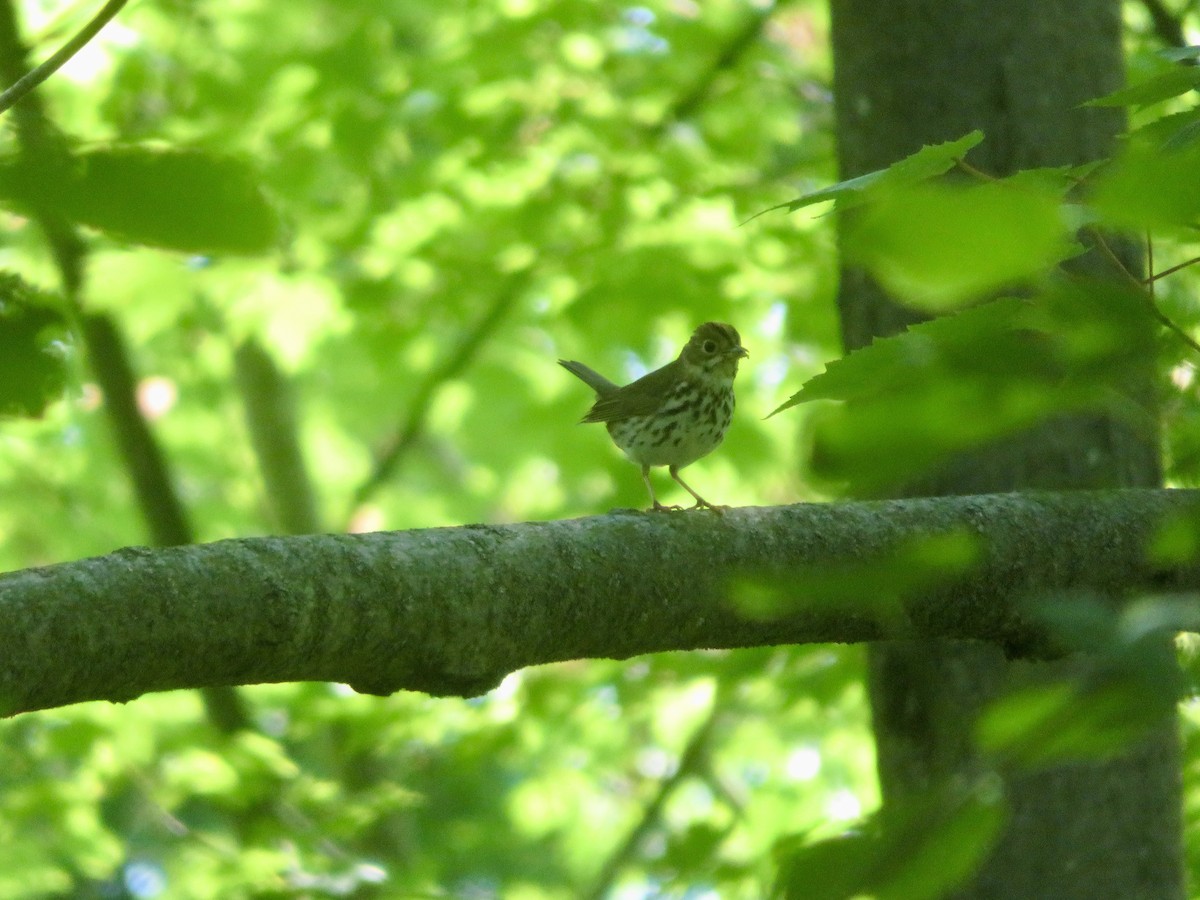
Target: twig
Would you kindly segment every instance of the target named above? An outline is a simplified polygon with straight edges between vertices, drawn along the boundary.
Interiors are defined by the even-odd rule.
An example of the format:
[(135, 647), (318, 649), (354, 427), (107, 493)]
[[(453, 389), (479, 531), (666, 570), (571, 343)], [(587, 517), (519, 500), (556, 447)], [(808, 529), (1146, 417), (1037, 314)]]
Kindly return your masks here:
[(754, 12), (693, 85), (669, 109), (657, 126), (658, 131), (667, 125), (687, 118), (694, 114), (708, 96), (717, 78), (722, 72), (734, 68), (757, 41), (770, 18), (784, 3), (766, 5), (762, 11)]
[(508, 285), (502, 288), (489, 308), (448, 357), (426, 375), (410, 403), (407, 415), (385, 443), (385, 449), (379, 456), (371, 473), (354, 493), (351, 514), (377, 491), (392, 475), (408, 451), (414, 446), (424, 429), (427, 416), (436, 395), (446, 383), (456, 377), (469, 365), (481, 346), (498, 326), (512, 305), (517, 293), (517, 282), (510, 281)]
[(127, 0), (108, 0), (104, 7), (75, 35), (52, 56), (19, 79), (0, 95), (0, 113), (7, 111), (27, 94), (46, 80), (97, 35), (102, 28), (126, 5)]
[(1088, 230), (1103, 253), (1125, 276), (1146, 300), (1148, 308), (1157, 320), (1193, 350), (1200, 353), (1200, 344), (1158, 307), (1153, 294), (1136, 275), (1131, 272), (1119, 258), (1100, 232), (1093, 227)]
[[(35, 207), (33, 218), (44, 232), (63, 283), (69, 314), (76, 319), (93, 370), (105, 393), (106, 408), (144, 519), (154, 541), (161, 545), (191, 543), (194, 537), (171, 481), (160, 448), (137, 408), (133, 370), (115, 324), (105, 317), (81, 315), (86, 246), (74, 227), (51, 210)], [(31, 165), (45, 165), (47, 161), (67, 158), (68, 150), (52, 128), (36, 94), (14, 111), (20, 154)], [(26, 80), (25, 63), (26, 49), (21, 41), (13, 0), (0, 0), (0, 77), (15, 82), (11, 91)], [(250, 721), (236, 689), (226, 686), (209, 686), (201, 690), (209, 722), (226, 734), (249, 726)]]
[(1087, 230), (1093, 238), (1096, 245), (1110, 262), (1118, 269), (1129, 283), (1140, 291), (1144, 290), (1142, 280), (1135, 275), (1117, 255), (1099, 230), (1090, 226)]
[(1163, 43), (1172, 47), (1187, 47), (1188, 43), (1183, 26), (1182, 16), (1177, 16), (1170, 11), (1161, 0), (1141, 0), (1150, 17), (1154, 27), (1155, 32)]
[(1200, 256), (1197, 256), (1158, 272), (1152, 274), (1144, 280), (1146, 284), (1150, 285), (1159, 280), (1198, 263), (1200, 263)]
[(1157, 299), (1155, 286), (1154, 265), (1154, 255), (1152, 238), (1148, 229), (1145, 235), (1145, 242), (1147, 266), (1147, 276), (1142, 282), (1147, 288), (1152, 303), (1157, 307)]
[(607, 858), (590, 890), (584, 895), (591, 900), (601, 900), (609, 895), (613, 884), (623, 868), (636, 853), (644, 837), (658, 822), (666, 803), (683, 782), (702, 768), (707, 757), (712, 736), (723, 713), (723, 704), (719, 691), (708, 716), (692, 736), (682, 754), (676, 771), (669, 777), (659, 783), (658, 790), (644, 809), (641, 818), (614, 852)]
[(981, 170), (970, 164), (962, 157), (955, 157), (954, 162), (959, 169), (977, 179), (986, 182), (996, 182), (1000, 180), (999, 178)]

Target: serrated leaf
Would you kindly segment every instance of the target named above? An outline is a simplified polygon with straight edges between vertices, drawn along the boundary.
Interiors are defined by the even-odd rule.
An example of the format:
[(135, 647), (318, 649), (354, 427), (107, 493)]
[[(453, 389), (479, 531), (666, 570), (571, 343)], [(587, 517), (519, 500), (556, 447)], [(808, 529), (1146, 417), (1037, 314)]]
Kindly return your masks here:
[(1035, 186), (1032, 179), (1013, 185), (1002, 182), (969, 185), (922, 183), (878, 192), (878, 201), (868, 203), (856, 217), (845, 220), (843, 248), (848, 261), (863, 266), (895, 296), (910, 305), (929, 311), (946, 311), (1007, 286), (1043, 275), (1072, 253), (1069, 237), (1061, 211), (1059, 191)]
[(983, 131), (975, 130), (957, 140), (934, 145), (926, 145), (916, 152), (884, 169), (878, 170), (836, 183), (765, 211), (785, 208), (790, 212), (818, 203), (833, 200), (839, 200), (861, 194), (868, 188), (882, 184), (903, 185), (922, 181), (944, 173), (954, 166), (955, 162), (984, 139)]
[(1200, 69), (1189, 66), (1176, 66), (1138, 83), (1099, 98), (1082, 103), (1083, 107), (1113, 107), (1132, 106), (1143, 108), (1181, 95), (1196, 88), (1200, 83)]
[(1115, 161), (1096, 180), (1089, 200), (1102, 221), (1113, 227), (1141, 231), (1146, 229), (1175, 227), (1194, 223), (1200, 216), (1200, 145), (1194, 143), (1168, 150), (1148, 140), (1137, 140), (1130, 143)]
[[(911, 381), (922, 376), (923, 370), (936, 377), (946, 364), (946, 351), (955, 346), (969, 348), (981, 339), (993, 346), (992, 339), (999, 334), (1013, 331), (1030, 302), (1016, 297), (1002, 299), (914, 325), (900, 334), (878, 339), (869, 345), (827, 363), (824, 371), (812, 377), (783, 404), (771, 412), (771, 416), (798, 404), (818, 400), (856, 400), (893, 392), (900, 385), (900, 379)], [(981, 359), (997, 358), (990, 354)]]
[(1140, 293), (1106, 282), (1079, 284), (1063, 282), (1029, 299), (1003, 299), (912, 327), (905, 333), (880, 340), (828, 365), (825, 372), (808, 381), (781, 409), (815, 399), (841, 401), (815, 410), (809, 419), (810, 469), (814, 475), (845, 486), (850, 493), (872, 493), (907, 481), (947, 457), (1036, 425), (1058, 414), (1087, 411), (1137, 418), (1145, 415), (1120, 394), (1120, 387), (1145, 353), (1152, 352), (1154, 331)]

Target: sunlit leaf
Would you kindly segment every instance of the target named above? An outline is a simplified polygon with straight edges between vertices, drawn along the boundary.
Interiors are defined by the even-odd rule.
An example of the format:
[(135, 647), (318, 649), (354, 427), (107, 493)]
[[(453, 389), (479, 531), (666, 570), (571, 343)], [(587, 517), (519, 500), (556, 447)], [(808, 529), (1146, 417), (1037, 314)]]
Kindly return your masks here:
[(855, 216), (846, 218), (843, 245), (848, 261), (865, 267), (899, 299), (915, 307), (935, 311), (950, 309), (1004, 287), (1041, 276), (1072, 253), (1057, 192), (1035, 189), (1027, 182), (1015, 187), (1000, 182), (971, 185), (928, 183), (875, 192), (871, 201)]
[(816, 399), (842, 401), (815, 411), (810, 427), (812, 473), (855, 491), (873, 492), (916, 475), (946, 457), (1032, 426), (1058, 414), (1092, 409), (1134, 419), (1143, 415), (1118, 390), (1127, 373), (1154, 340), (1142, 297), (1127, 289), (1108, 284), (1056, 284), (1045, 293), (1026, 299), (1003, 299), (913, 326), (903, 334), (880, 340), (829, 364), (776, 411)]
[(900, 186), (920, 182), (944, 173), (954, 167), (955, 161), (965, 156), (968, 151), (983, 141), (985, 135), (980, 131), (976, 130), (956, 140), (934, 145), (926, 145), (915, 153), (883, 169), (845, 180), (810, 193), (773, 209), (785, 208), (790, 212), (824, 201), (841, 200), (860, 195), (868, 188), (884, 185)]
[(1160, 523), (1147, 550), (1148, 557), (1154, 564), (1174, 566), (1192, 561), (1200, 557), (1200, 511), (1191, 514), (1181, 513), (1170, 516)]
[(1200, 86), (1200, 70), (1192, 66), (1174, 66), (1131, 86), (1087, 102), (1082, 106), (1112, 107), (1129, 106), (1144, 107), (1176, 97)]
[(1018, 690), (995, 702), (980, 719), (978, 733), (981, 746), (1008, 761), (1026, 766), (1047, 766), (1067, 761), (1104, 759), (1128, 749), (1163, 720), (1163, 705), (1134, 681), (1116, 680), (1087, 689), (1066, 682)]
[(1096, 178), (1090, 201), (1104, 223), (1114, 227), (1143, 230), (1149, 228), (1166, 228), (1192, 224), (1200, 215), (1200, 145), (1192, 144), (1171, 150), (1145, 140), (1130, 142), (1112, 164)]
[(1165, 722), (1171, 714), (1183, 685), (1169, 638), (1176, 631), (1200, 626), (1200, 608), (1193, 597), (1148, 597), (1119, 610), (1100, 598), (1074, 595), (1052, 595), (1027, 604), (1027, 613), (1041, 623), (1057, 646), (1076, 653), (1069, 667), (1057, 679), (1019, 686), (992, 703), (978, 720), (979, 745), (1010, 764), (1035, 767), (1075, 760), (1101, 760), (1123, 752)]

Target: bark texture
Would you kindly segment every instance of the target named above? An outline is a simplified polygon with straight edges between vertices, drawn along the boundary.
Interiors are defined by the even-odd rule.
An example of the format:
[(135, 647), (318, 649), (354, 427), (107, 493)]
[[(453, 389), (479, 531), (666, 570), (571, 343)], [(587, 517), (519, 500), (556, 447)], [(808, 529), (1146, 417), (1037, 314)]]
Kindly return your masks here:
[[(1200, 493), (1189, 491), (1118, 491), (1067, 494), (1005, 495), (743, 509), (663, 515), (630, 512), (566, 521), (345, 535), (254, 538), (162, 549), (128, 548), (107, 556), (0, 575), (0, 715), (97, 699), (125, 701), (152, 690), (303, 680), (342, 681), (370, 694), (414, 689), (440, 695), (483, 693), (521, 666), (575, 658), (623, 658), (654, 651), (876, 640), (889, 637), (980, 639), (1017, 655), (1057, 652), (1027, 615), (1027, 601), (1057, 590), (1118, 596), (1129, 589), (1200, 592), (1200, 562), (1165, 566), (1148, 563), (1145, 548), (1165, 522), (1200, 522)], [(977, 549), (972, 563), (928, 571), (914, 590), (879, 605), (859, 593), (861, 567), (909, 566), (898, 550), (933, 535), (965, 535)], [(745, 613), (743, 585), (778, 584), (773, 617)]]
[[(1122, 86), (1121, 8), (1118, 0), (1014, 0), (1003, 5), (979, 0), (831, 0), (836, 78), (835, 85), (841, 178), (882, 168), (927, 144), (956, 138), (979, 127), (987, 138), (970, 156), (976, 166), (999, 176), (1027, 167), (1075, 164), (1110, 155), (1123, 124), (1120, 110), (1079, 108), (1082, 102)], [(1005, 788), (1013, 818), (1000, 844), (982, 870), (958, 896), (965, 898), (1183, 897), (1179, 757), (1174, 720), (1132, 752), (1107, 764), (1069, 765), (1007, 778)], [(872, 649), (871, 686), (884, 804), (951, 779), (971, 776), (988, 765), (975, 754), (969, 732), (980, 708), (1011, 684), (1070, 671), (1070, 663), (1031, 665), (1008, 662), (998, 648), (951, 641), (885, 644)], [(1095, 416), (1075, 416), (962, 457), (907, 493), (948, 494), (1017, 489), (1153, 485), (1159, 483), (1158, 449), (1153, 429)], [(839, 295), (845, 345), (850, 350), (917, 321), (916, 314), (892, 302), (860, 271), (846, 270)], [(1148, 359), (1146, 375), (1122, 386), (1131, 396), (1148, 405), (1153, 394)], [(1105, 266), (1094, 257), (1081, 263), (1095, 274)]]

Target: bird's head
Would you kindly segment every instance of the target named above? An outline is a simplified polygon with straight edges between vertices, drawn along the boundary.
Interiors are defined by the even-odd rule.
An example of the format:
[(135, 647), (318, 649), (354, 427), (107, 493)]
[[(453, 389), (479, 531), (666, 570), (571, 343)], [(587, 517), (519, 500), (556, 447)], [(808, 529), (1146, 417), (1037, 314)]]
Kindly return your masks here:
[(731, 379), (736, 375), (739, 361), (750, 354), (742, 347), (738, 331), (727, 323), (707, 322), (696, 329), (680, 356), (681, 360), (690, 367), (694, 367), (709, 375)]

